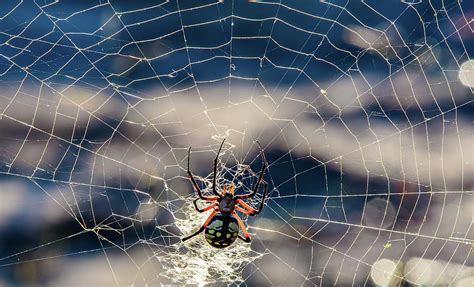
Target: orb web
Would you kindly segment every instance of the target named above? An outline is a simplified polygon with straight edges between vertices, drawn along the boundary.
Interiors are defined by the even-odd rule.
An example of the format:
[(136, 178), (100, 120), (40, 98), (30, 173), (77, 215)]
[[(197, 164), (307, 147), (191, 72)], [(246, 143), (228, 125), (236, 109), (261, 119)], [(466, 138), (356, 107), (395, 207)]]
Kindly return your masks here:
[[(0, 7), (0, 192), (3, 203), (0, 211), (0, 265), (0, 285), (43, 284), (57, 286), (76, 284), (149, 286), (158, 284), (327, 285), (424, 285), (449, 284), (462, 286), (473, 279), (472, 177), (473, 169), (472, 113), (473, 8), (469, 1), (365, 1), (341, 0), (309, 1), (87, 1), (83, 2), (26, 0), (9, 2)], [(250, 191), (262, 161), (256, 141), (260, 142), (270, 165), (264, 177), (271, 190), (262, 214), (255, 218), (243, 217), (253, 238), (251, 245), (239, 241), (224, 250), (216, 250), (207, 245), (202, 235), (182, 244), (180, 238), (199, 228), (209, 213), (196, 213), (191, 202), (197, 197), (186, 174), (187, 150), (192, 145), (191, 167), (203, 191), (210, 195), (214, 157), (223, 138), (227, 138), (218, 166), (218, 188), (233, 182), (239, 192)], [(257, 207), (262, 194), (249, 201)]]

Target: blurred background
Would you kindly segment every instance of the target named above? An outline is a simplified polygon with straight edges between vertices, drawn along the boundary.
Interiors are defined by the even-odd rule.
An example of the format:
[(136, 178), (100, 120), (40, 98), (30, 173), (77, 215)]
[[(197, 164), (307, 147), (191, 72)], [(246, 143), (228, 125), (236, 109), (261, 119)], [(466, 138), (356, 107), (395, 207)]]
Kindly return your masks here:
[[(473, 173), (474, 3), (468, 1), (389, 0), (253, 1), (160, 1), (86, 1), (6, 0), (0, 7), (0, 286), (97, 286), (226, 285), (231, 283), (255, 286), (402, 286), (433, 285), (472, 286), (474, 281)], [(183, 244), (179, 238), (197, 229), (207, 216), (196, 213), (191, 205), (196, 196), (186, 173), (187, 148), (192, 146), (191, 167), (203, 189), (211, 186), (213, 161), (222, 139), (227, 138), (219, 163), (219, 186), (232, 181), (242, 193), (252, 187), (262, 159), (255, 141), (260, 142), (270, 166), (265, 176), (271, 191), (263, 213), (258, 218), (244, 218), (254, 239), (250, 245), (239, 242), (222, 252), (210, 248), (201, 236)]]

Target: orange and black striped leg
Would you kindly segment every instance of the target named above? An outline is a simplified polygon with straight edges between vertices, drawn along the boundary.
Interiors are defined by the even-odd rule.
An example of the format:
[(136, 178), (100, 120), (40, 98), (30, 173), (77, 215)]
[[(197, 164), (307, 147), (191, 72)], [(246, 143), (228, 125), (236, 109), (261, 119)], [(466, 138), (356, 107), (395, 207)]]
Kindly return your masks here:
[(237, 214), (236, 212), (231, 213), (234, 215), (237, 220), (238, 223), (244, 235), (244, 237), (240, 236), (240, 233), (238, 237), (242, 240), (246, 242), (250, 242), (251, 240), (251, 238), (244, 224), (240, 218)]
[(249, 211), (237, 205), (236, 205), (235, 209), (238, 211), (239, 211), (247, 215), (252, 215), (252, 212)]
[(238, 198), (237, 203), (240, 205), (247, 211), (250, 213), (255, 213), (258, 211), (256, 210), (242, 200)]
[(251, 212), (250, 216), (254, 216), (260, 214), (263, 209), (263, 207), (266, 197), (268, 194), (268, 184), (265, 182), (263, 182), (264, 187), (264, 191), (262, 199), (259, 206), (258, 210), (257, 210), (253, 208), (242, 200), (243, 199), (237, 199), (237, 204), (241, 205), (243, 207), (247, 210)]
[(201, 227), (199, 230), (192, 234), (186, 237), (182, 238), (182, 240), (183, 242), (197, 235), (203, 231), (205, 230), (205, 229), (208, 225), (212, 219), (216, 214), (219, 211), (215, 210), (209, 215), (209, 216), (205, 222)]
[(210, 205), (202, 209), (200, 209), (197, 205), (197, 201), (200, 199), (198, 198), (194, 200), (193, 203), (195, 207), (195, 209), (199, 212), (204, 212), (218, 206), (218, 204), (216, 203)]

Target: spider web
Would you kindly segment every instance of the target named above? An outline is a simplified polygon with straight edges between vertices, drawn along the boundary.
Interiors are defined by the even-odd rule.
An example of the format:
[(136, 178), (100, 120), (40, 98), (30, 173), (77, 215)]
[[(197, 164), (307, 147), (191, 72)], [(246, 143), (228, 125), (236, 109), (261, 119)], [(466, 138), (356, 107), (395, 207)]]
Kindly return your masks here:
[[(445, 285), (468, 286), (474, 280), (473, 241), (473, 162), (472, 111), (474, 79), (473, 70), (473, 5), (467, 1), (337, 1), (35, 1), (10, 1), (0, 6), (0, 185), (0, 285), (88, 285), (235, 284), (251, 285), (314, 286), (347, 285)], [(262, 162), (255, 140), (260, 142), (270, 165), (265, 176), (271, 191), (262, 214), (255, 218), (243, 218), (253, 238), (251, 245), (239, 241), (222, 251), (211, 248), (200, 235), (182, 244), (180, 238), (196, 230), (208, 216), (194, 211), (195, 193), (186, 174), (187, 148), (192, 145), (191, 168), (207, 195), (212, 187), (213, 160), (222, 139), (227, 138), (218, 165), (218, 188), (229, 183), (235, 184), (239, 193), (251, 190)], [(257, 207), (262, 194), (249, 201)]]

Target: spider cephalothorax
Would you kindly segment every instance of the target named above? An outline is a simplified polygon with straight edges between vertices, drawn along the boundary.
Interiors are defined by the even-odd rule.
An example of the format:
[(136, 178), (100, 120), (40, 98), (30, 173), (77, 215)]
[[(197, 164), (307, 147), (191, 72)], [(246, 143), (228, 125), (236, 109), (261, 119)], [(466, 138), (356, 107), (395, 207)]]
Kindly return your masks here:
[[(262, 167), (251, 193), (240, 195), (234, 195), (234, 185), (224, 185), (222, 194), (216, 190), (216, 186), (217, 166), (219, 155), (225, 140), (221, 144), (214, 162), (213, 184), (212, 191), (215, 196), (204, 196), (201, 190), (197, 184), (189, 168), (190, 160), (190, 155), (191, 147), (188, 151), (188, 167), (187, 171), (191, 181), (198, 194), (199, 197), (193, 201), (195, 207), (198, 212), (204, 212), (208, 210), (213, 210), (205, 222), (199, 230), (192, 234), (182, 239), (182, 241), (186, 241), (204, 231), (206, 240), (209, 244), (217, 248), (224, 248), (232, 244), (238, 237), (246, 242), (250, 242), (251, 238), (244, 224), (236, 212), (238, 211), (250, 216), (258, 215), (262, 211), (264, 202), (268, 192), (268, 186), (266, 182), (262, 180), (267, 164), (262, 150), (261, 152), (262, 158)], [(261, 182), (264, 186), (264, 191), (259, 208), (255, 209), (243, 201), (245, 199), (250, 198), (256, 195)], [(196, 204), (199, 199), (216, 202), (204, 208), (200, 209)], [(243, 237), (239, 235), (239, 229), (241, 229), (244, 235)]]

